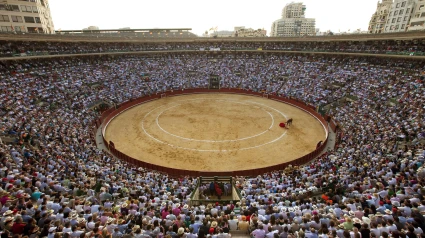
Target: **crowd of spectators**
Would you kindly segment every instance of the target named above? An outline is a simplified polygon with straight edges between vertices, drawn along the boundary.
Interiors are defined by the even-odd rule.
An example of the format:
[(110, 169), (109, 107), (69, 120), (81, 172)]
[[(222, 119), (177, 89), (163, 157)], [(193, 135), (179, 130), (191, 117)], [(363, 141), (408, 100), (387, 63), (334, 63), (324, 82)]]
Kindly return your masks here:
[(365, 53), (376, 54), (401, 54), (422, 55), (425, 51), (425, 45), (422, 41), (414, 40), (401, 41), (385, 40), (377, 41), (362, 41), (358, 42), (350, 41), (293, 41), (271, 42), (245, 42), (241, 41), (227, 42), (173, 42), (167, 43), (133, 42), (69, 42), (47, 41), (0, 41), (0, 57), (5, 57), (31, 55), (83, 54), (88, 53), (120, 52), (153, 51), (162, 51), (166, 50), (173, 51), (181, 51), (218, 50), (223, 51), (256, 50), (303, 51), (330, 52)]
[[(229, 238), (232, 231), (239, 230), (257, 238), (332, 237), (346, 238), (387, 237), (423, 237), (425, 228), (425, 171), (424, 167), (425, 105), (424, 63), (419, 61), (312, 56), (247, 54), (214, 55), (181, 53), (165, 55), (102, 57), (89, 57), (1, 62), (0, 67), (0, 92), (1, 136), (16, 138), (15, 143), (0, 143), (0, 174), (2, 179), (0, 193), (0, 225), (1, 237), (209, 237)], [(341, 130), (337, 149), (328, 152), (310, 164), (272, 172), (253, 177), (236, 177), (235, 181), (243, 196), (241, 202), (209, 202), (196, 206), (191, 205), (190, 196), (198, 182), (197, 178), (186, 177), (172, 178), (166, 175), (127, 164), (98, 149), (94, 142), (92, 121), (100, 115), (94, 107), (99, 100), (112, 106), (136, 97), (173, 90), (207, 87), (210, 73), (221, 76), (221, 86), (294, 97), (317, 106), (326, 106), (338, 101), (338, 105), (330, 108), (329, 114), (340, 124)], [(74, 44), (69, 49), (92, 50), (89, 44)], [(213, 200), (206, 188), (201, 196)], [(15, 47), (12, 42), (9, 46), (1, 45), (7, 52)], [(43, 49), (41, 42), (36, 50), (49, 50), (49, 44)], [(322, 195), (310, 198), (311, 193)], [(25, 43), (20, 50), (26, 51)]]

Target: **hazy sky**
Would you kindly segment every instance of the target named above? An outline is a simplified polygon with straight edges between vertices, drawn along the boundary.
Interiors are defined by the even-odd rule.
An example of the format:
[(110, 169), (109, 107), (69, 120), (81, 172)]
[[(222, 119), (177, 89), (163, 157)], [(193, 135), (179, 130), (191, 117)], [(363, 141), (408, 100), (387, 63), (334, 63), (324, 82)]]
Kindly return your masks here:
[[(87, 0), (66, 1), (62, 0), (49, 0), (50, 6), (55, 28), (65, 30), (79, 30), (91, 26), (97, 26), (101, 29), (129, 27), (134, 28), (193, 28), (192, 33), (201, 34), (212, 27), (218, 27), (218, 30), (232, 30), (236, 26), (267, 29), (268, 35), (273, 21), (281, 18), (281, 11), (286, 4), (293, 1), (287, 0), (244, 0), (216, 0), (212, 1), (194, 0)], [(331, 30), (335, 32), (359, 29), (366, 30), (371, 16), (376, 9), (377, 0), (305, 0), (301, 1), (306, 5), (306, 17), (316, 18), (316, 27), (323, 31)]]

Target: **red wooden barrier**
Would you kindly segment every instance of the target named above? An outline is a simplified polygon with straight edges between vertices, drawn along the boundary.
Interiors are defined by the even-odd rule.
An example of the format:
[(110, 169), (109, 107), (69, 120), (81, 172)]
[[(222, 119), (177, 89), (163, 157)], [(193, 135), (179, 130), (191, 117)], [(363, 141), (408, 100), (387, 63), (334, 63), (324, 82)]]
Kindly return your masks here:
[[(104, 138), (102, 139), (109, 149), (111, 153), (120, 159), (139, 167), (143, 167), (149, 170), (153, 170), (166, 173), (172, 176), (225, 176), (251, 176), (284, 169), (290, 164), (298, 166), (309, 162), (318, 156), (326, 147), (328, 138), (323, 142), (321, 146), (314, 151), (306, 155), (292, 161), (267, 167), (249, 170), (226, 172), (213, 171), (209, 172), (201, 171), (190, 171), (164, 167), (152, 164), (132, 158), (113, 148), (109, 148), (108, 144)], [(106, 128), (107, 124), (118, 114), (132, 107), (142, 103), (160, 98), (160, 94), (156, 94), (135, 99), (125, 102), (117, 106), (117, 109), (113, 108), (106, 110), (97, 121), (96, 125)], [(286, 103), (299, 108), (311, 114), (320, 121), (325, 127), (326, 132), (327, 130), (327, 122), (328, 116), (323, 117), (317, 112), (315, 107), (297, 99), (281, 97), (273, 95), (269, 95), (269, 98), (278, 101)], [(211, 90), (202, 88), (200, 89), (189, 89), (172, 91), (166, 92), (167, 96), (203, 93), (223, 93), (242, 94), (256, 96), (262, 96), (262, 93), (254, 92), (238, 89), (227, 89)], [(330, 122), (330, 126), (334, 131), (337, 127), (337, 123), (332, 119)]]

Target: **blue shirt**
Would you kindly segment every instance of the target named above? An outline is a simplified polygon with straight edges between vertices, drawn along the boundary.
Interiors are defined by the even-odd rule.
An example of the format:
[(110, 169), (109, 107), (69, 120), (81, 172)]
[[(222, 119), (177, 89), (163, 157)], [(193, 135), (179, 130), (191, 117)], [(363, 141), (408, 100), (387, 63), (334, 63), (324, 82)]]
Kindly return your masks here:
[(199, 230), (199, 227), (202, 225), (199, 223), (196, 223), (192, 224), (189, 226), (193, 228), (193, 233), (197, 234)]
[(31, 198), (34, 200), (38, 200), (41, 196), (41, 192), (37, 191), (33, 193), (32, 192)]

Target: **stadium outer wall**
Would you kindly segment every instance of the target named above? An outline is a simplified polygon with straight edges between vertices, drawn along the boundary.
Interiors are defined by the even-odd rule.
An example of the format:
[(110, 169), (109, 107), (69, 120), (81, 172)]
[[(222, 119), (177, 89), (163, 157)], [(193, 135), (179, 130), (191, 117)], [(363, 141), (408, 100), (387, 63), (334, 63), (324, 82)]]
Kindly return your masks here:
[[(146, 102), (162, 98), (160, 93), (154, 95), (146, 96), (130, 100), (121, 104), (115, 108), (111, 108), (102, 113), (102, 115), (93, 123), (96, 128), (102, 127), (102, 136), (104, 145), (107, 147), (110, 153), (123, 161), (127, 162), (136, 166), (164, 173), (174, 177), (183, 176), (189, 176), (193, 177), (204, 176), (254, 176), (274, 171), (283, 170), (290, 165), (297, 166), (310, 162), (322, 153), (326, 147), (328, 139), (328, 121), (330, 122), (329, 127), (335, 132), (338, 127), (337, 123), (328, 116), (323, 117), (317, 112), (315, 107), (297, 99), (291, 98), (281, 97), (273, 95), (269, 95), (269, 99), (275, 100), (284, 103), (297, 107), (310, 114), (318, 120), (319, 120), (326, 130), (326, 140), (316, 150), (297, 159), (280, 164), (256, 169), (235, 171), (223, 172), (218, 172), (212, 171), (208, 172), (177, 169), (160, 166), (142, 161), (131, 157), (114, 148), (113, 143), (107, 142), (104, 137), (104, 131), (108, 123), (117, 115), (130, 108)], [(238, 89), (227, 89), (223, 88), (218, 90), (213, 90), (202, 88), (198, 89), (189, 89), (169, 91), (165, 92), (167, 96), (184, 95), (206, 93), (225, 93), (257, 96), (261, 97), (263, 94), (261, 93)]]

